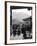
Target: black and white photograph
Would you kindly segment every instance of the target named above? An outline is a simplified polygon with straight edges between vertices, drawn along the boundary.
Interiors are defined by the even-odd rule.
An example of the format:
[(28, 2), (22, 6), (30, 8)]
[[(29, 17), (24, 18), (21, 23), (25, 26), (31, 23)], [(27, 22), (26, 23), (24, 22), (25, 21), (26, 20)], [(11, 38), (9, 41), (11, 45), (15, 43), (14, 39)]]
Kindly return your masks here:
[(26, 7), (14, 6), (9, 7), (11, 8), (11, 12), (10, 10), (11, 14), (10, 19), (10, 40), (21, 40), (28, 39), (32, 39), (32, 7)]
[(5, 24), (6, 24), (5, 29), (6, 29), (5, 34), (6, 32), (5, 37), (6, 35), (5, 39), (6, 41), (7, 39), (6, 44), (16, 44), (21, 43), (19, 44), (24, 43), (35, 43), (36, 41), (35, 42), (36, 38), (36, 32), (35, 34), (36, 30), (36, 27), (35, 29), (36, 25), (36, 21), (35, 23), (36, 15), (35, 13), (36, 11), (35, 7), (36, 8), (35, 4), (36, 5), (35, 3), (23, 2), (5, 2), (6, 7), (5, 5), (6, 9), (5, 12), (6, 10), (5, 15), (6, 19)]

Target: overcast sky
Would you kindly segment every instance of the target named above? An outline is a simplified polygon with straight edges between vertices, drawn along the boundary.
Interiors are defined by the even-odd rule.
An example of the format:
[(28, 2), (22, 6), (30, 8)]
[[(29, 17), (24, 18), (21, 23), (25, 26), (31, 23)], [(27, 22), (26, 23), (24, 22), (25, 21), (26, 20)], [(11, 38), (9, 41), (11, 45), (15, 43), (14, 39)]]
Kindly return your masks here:
[(23, 19), (27, 18), (31, 16), (31, 10), (25, 9), (13, 9), (12, 12), (12, 19), (19, 19), (21, 21)]

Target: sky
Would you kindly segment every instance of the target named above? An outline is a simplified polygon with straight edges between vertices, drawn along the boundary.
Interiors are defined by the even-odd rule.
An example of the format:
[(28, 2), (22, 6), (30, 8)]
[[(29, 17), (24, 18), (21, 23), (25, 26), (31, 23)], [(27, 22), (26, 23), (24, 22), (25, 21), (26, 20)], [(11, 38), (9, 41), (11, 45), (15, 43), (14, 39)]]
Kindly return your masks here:
[(31, 16), (31, 10), (28, 10), (27, 8), (25, 9), (13, 9), (12, 12), (12, 19), (17, 19), (21, 21), (23, 21), (21, 20), (27, 18)]

